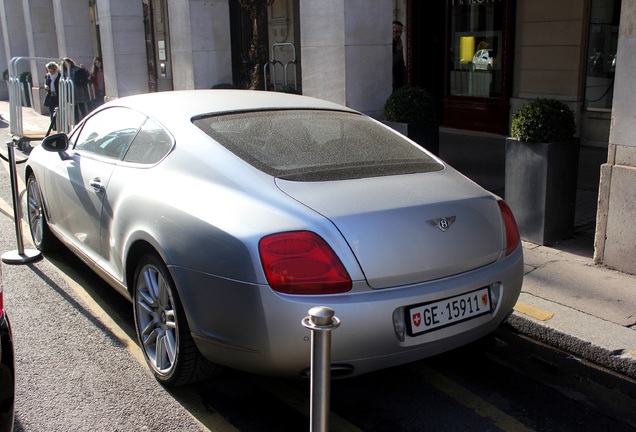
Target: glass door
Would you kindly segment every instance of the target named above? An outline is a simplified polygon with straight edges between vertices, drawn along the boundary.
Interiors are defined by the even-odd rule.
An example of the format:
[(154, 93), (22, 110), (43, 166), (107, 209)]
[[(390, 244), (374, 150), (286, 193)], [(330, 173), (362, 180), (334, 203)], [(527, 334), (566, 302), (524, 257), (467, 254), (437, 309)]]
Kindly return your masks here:
[(173, 90), (171, 59), (170, 49), (168, 16), (166, 0), (142, 0), (144, 15), (144, 25), (146, 40), (146, 47), (149, 81), (149, 92)]
[(508, 124), (510, 89), (512, 70), (513, 20), (514, 0), (448, 0), (447, 2), (446, 83), (443, 124), (447, 126), (503, 134), (508, 134)]
[(503, 8), (503, 1), (491, 2), (470, 3), (455, 1), (451, 7), (451, 24), (450, 35), (451, 39), (450, 54), (450, 96), (499, 97), (502, 91), (502, 78)]

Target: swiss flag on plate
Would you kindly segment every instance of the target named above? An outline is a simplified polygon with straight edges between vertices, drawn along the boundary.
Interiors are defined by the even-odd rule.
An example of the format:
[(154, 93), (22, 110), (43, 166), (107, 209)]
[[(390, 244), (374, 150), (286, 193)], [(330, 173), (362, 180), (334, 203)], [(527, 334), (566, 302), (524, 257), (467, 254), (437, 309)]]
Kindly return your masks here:
[(417, 327), (419, 327), (421, 323), (421, 315), (419, 312), (412, 315), (412, 320), (413, 324)]

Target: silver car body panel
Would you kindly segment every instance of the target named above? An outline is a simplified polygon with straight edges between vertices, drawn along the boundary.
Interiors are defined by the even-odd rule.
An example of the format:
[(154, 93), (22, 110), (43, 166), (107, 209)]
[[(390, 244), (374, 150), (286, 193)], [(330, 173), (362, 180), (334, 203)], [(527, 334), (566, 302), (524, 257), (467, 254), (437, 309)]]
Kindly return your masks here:
[[(360, 264), (370, 286), (374, 288), (384, 288), (428, 281), (467, 271), (493, 262), (501, 256), (504, 245), (499, 208), (494, 197), (470, 182), (448, 167), (446, 171), (335, 182), (293, 182), (278, 180), (279, 186), (288, 194), (331, 220), (347, 240)], [(442, 230), (432, 222), (444, 218), (451, 225)]]
[[(175, 148), (157, 165), (147, 166), (100, 158), (70, 148), (64, 156), (35, 147), (26, 166), (38, 179), (52, 230), (104, 278), (125, 295), (133, 265), (131, 252), (141, 243), (153, 248), (168, 265), (199, 349), (211, 361), (251, 371), (279, 375), (296, 375), (309, 367), (309, 331), (300, 324), (312, 306), (332, 306), (343, 325), (333, 334), (333, 361), (353, 366), (360, 373), (428, 356), (469, 342), (495, 329), (510, 312), (520, 292), (523, 275), (522, 247), (504, 258), (505, 241), (497, 199), (448, 166), (437, 172), (326, 182), (297, 182), (273, 178), (243, 161), (192, 124), (192, 117), (205, 113), (271, 108), (304, 108), (355, 111), (324, 101), (270, 92), (229, 92), (225, 90), (171, 92), (135, 96), (112, 101), (89, 115), (118, 105), (141, 111), (170, 131)], [(337, 254), (353, 281), (353, 290), (340, 295), (307, 296), (279, 294), (269, 287), (259, 258), (258, 241), (267, 234), (307, 229), (321, 236)], [(394, 313), (407, 307), (467, 293), (488, 286), (497, 302), (493, 312), (452, 326), (400, 340), (393, 321)], [(456, 219), (445, 232), (428, 222), (451, 217)], [(102, 187), (96, 189), (94, 179), (99, 179)]]
[[(181, 295), (193, 295), (197, 300), (191, 302), (193, 315), (203, 320), (193, 333), (202, 352), (213, 361), (241, 369), (271, 375), (298, 375), (310, 366), (310, 332), (299, 324), (313, 306), (330, 306), (341, 321), (340, 327), (332, 333), (332, 363), (353, 366), (354, 375), (431, 356), (469, 343), (492, 332), (510, 313), (518, 297), (517, 289), (523, 276), (522, 251), (518, 250), (503, 261), (455, 277), (440, 279), (432, 282), (374, 291), (360, 290), (353, 294), (322, 296), (294, 296), (275, 293), (268, 286), (248, 285), (182, 269), (170, 269), (188, 287), (209, 287), (205, 291), (189, 292), (190, 288)], [(393, 313), (408, 306), (435, 301), (492, 285), (499, 298), (497, 306), (490, 314), (425, 334), (399, 340), (393, 321)], [(221, 304), (241, 304), (239, 311), (222, 307)]]

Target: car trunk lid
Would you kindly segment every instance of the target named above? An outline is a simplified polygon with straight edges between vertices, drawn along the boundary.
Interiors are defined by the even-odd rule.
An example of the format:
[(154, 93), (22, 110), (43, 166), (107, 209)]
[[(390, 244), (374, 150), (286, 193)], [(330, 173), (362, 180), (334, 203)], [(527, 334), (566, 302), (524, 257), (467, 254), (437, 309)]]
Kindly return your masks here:
[(500, 211), (494, 197), (448, 166), (445, 170), (436, 172), (329, 182), (296, 182), (277, 179), (279, 188), (293, 198), (328, 218), (344, 236), (356, 257), (371, 288), (377, 289), (424, 282), (465, 272), (488, 264), (500, 258), (504, 245)]

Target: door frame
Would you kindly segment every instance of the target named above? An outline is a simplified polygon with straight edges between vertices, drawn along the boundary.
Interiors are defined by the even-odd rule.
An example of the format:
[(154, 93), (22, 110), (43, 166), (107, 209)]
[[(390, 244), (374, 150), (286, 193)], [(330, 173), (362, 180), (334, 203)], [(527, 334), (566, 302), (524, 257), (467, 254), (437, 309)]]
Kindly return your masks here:
[[(452, 128), (472, 130), (507, 135), (509, 131), (510, 101), (512, 90), (515, 0), (500, 0), (503, 4), (502, 74), (502, 85), (500, 97), (457, 96), (450, 93), (451, 31), (451, 8), (454, 2), (479, 3), (478, 0), (430, 0), (426, 3), (419, 0), (407, 0), (407, 77), (409, 84), (421, 86), (432, 92), (439, 106), (441, 126)], [(433, 62), (421, 53), (425, 50), (432, 50)], [(427, 27), (432, 29), (433, 33), (420, 30)], [(442, 57), (443, 61), (436, 61), (437, 56)], [(431, 24), (425, 26), (426, 21)]]

